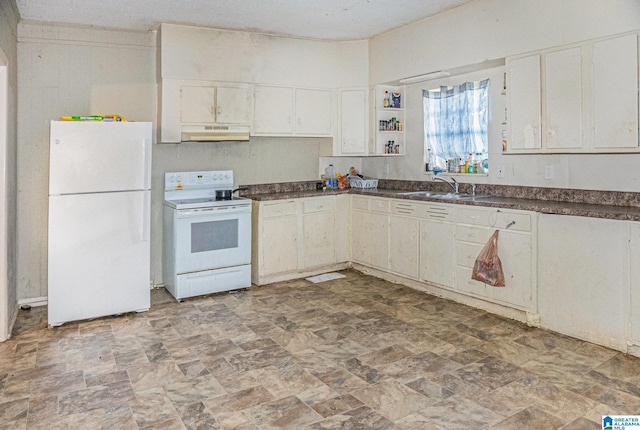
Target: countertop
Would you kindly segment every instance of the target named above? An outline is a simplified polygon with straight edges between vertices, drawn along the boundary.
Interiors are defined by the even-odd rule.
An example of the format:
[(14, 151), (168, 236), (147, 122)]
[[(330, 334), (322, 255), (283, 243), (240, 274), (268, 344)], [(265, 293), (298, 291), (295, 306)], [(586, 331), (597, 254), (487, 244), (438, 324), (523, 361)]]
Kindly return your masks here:
[[(639, 193), (628, 193), (576, 190), (565, 190), (551, 189), (547, 190), (533, 189), (522, 191), (528, 187), (520, 187), (514, 192), (513, 187), (490, 186), (484, 189), (492, 194), (484, 194), (483, 189), (477, 192), (482, 197), (452, 200), (431, 197), (404, 195), (400, 193), (430, 190), (424, 187), (416, 189), (416, 182), (404, 181), (391, 181), (391, 188), (361, 189), (338, 189), (316, 190), (314, 182), (313, 188), (301, 186), (288, 188), (281, 183), (276, 191), (268, 186), (248, 186), (250, 191), (242, 196), (257, 201), (280, 200), (343, 194), (355, 194), (434, 203), (489, 207), (531, 211), (547, 214), (567, 215), (617, 220), (640, 221), (640, 207), (636, 205)], [(553, 200), (564, 196), (568, 198), (565, 200)], [(497, 194), (502, 187), (505, 195)], [(402, 182), (406, 182), (406, 188), (402, 188)], [(438, 187), (437, 191), (448, 191)], [(593, 203), (594, 199), (604, 203)], [(524, 197), (514, 197), (515, 193)], [(542, 198), (529, 198), (534, 196)]]

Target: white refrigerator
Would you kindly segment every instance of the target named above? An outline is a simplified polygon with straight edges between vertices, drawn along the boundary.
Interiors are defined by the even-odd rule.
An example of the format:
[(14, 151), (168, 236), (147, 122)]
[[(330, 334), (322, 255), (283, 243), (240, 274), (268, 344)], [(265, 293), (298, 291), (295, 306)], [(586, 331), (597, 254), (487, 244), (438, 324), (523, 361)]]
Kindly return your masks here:
[(48, 245), (48, 324), (55, 327), (66, 322), (150, 309), (150, 192), (152, 125), (146, 122), (98, 122), (52, 121), (50, 131), (50, 155)]

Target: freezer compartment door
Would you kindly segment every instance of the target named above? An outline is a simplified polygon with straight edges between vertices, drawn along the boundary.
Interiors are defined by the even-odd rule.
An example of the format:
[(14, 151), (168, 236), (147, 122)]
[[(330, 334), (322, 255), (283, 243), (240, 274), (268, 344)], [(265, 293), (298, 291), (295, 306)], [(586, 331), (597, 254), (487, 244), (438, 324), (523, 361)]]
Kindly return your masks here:
[(149, 215), (150, 191), (54, 196), (49, 198), (48, 286), (48, 320), (50, 325), (59, 325), (65, 322), (135, 311), (147, 310), (150, 306), (150, 268)]
[(60, 121), (52, 121), (50, 137), (50, 168), (49, 195), (150, 189), (150, 173), (152, 134), (151, 123), (132, 123)]

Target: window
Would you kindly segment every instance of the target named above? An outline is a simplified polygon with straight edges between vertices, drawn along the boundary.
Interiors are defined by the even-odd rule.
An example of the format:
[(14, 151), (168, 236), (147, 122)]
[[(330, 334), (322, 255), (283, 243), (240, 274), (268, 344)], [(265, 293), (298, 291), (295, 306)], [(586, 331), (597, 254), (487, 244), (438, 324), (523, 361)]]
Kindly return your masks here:
[(423, 91), (424, 132), (425, 136), (425, 159), (431, 155), (431, 160), (425, 160), (437, 168), (446, 169), (448, 159), (458, 158), (463, 162), (468, 159), (469, 154), (482, 154), (483, 161), (488, 151), (487, 127), (488, 121), (488, 96), (489, 78), (481, 81), (469, 82), (454, 86), (442, 86), (438, 89)]

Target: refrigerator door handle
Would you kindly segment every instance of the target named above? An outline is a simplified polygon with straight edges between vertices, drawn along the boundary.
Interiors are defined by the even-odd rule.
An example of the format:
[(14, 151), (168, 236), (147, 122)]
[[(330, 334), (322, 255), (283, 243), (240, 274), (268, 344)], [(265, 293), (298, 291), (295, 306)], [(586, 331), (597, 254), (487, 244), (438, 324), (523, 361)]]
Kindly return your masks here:
[(150, 242), (150, 221), (149, 223), (150, 217), (150, 191), (144, 191), (142, 194), (143, 198), (142, 223), (142, 236), (141, 238), (142, 242)]
[(145, 189), (148, 190), (151, 188), (151, 170), (152, 166), (151, 149), (152, 143), (150, 139), (145, 138), (143, 146), (143, 156), (145, 169), (144, 186)]

